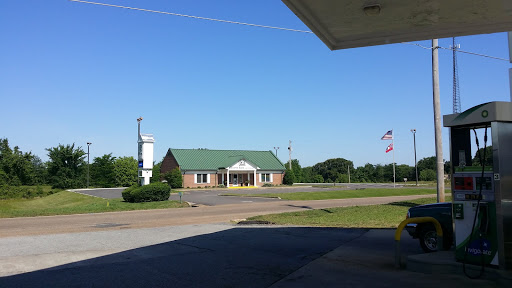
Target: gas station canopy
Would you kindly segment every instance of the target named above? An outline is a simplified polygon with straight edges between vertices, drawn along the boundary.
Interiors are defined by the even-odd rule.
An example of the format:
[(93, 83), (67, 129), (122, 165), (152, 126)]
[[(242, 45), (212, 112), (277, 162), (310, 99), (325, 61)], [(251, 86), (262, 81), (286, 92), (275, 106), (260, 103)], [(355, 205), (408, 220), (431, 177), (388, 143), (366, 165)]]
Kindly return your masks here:
[(281, 0), (332, 50), (405, 42), (459, 36), (512, 31), (512, 0), (349, 0)]

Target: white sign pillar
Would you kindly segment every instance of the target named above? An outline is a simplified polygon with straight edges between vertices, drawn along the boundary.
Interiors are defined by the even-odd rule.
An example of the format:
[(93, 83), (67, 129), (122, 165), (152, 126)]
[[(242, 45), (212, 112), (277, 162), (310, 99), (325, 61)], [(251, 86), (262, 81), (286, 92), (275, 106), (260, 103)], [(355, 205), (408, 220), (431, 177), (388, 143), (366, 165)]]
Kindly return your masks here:
[(143, 118), (141, 117), (137, 119), (138, 123), (138, 176), (141, 181), (141, 186), (150, 184), (150, 179), (152, 176), (153, 162), (154, 138), (152, 134), (144, 134), (140, 133), (140, 123)]
[(227, 181), (226, 185), (227, 183), (226, 187), (229, 188), (229, 181), (230, 177), (228, 176), (230, 176), (229, 172), (229, 168), (227, 168)]

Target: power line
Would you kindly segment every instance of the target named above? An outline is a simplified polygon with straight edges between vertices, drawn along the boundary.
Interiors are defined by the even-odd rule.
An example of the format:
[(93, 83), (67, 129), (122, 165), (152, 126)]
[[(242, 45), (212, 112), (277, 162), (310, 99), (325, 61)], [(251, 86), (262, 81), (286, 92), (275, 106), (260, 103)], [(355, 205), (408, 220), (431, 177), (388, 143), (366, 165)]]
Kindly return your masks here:
[(435, 47), (428, 47), (420, 45), (421, 44), (406, 42), (401, 42), (401, 44), (404, 44), (417, 46), (421, 48), (430, 50), (435, 49), (441, 49), (453, 51), (464, 53), (472, 55), (484, 57), (492, 59), (505, 61), (510, 62), (510, 60), (505, 58), (496, 57), (478, 53), (470, 52), (458, 49), (455, 49), (451, 47), (449, 48), (439, 46)]
[[(503, 58), (491, 56), (488, 55), (471, 52), (458, 49), (455, 50), (458, 52), (465, 53), (467, 54), (484, 57), (492, 59), (505, 61), (510, 62), (510, 59)], [(439, 47), (437, 48), (441, 49), (450, 50), (454, 50), (453, 48)]]
[(309, 31), (278, 27), (262, 25), (248, 23), (233, 21), (219, 19), (203, 17), (176, 13), (145, 9), (125, 6), (102, 3), (86, 1), (78, 0), (69, 0), (69, 1), (96, 5), (112, 7), (127, 9), (147, 12), (163, 14), (183, 17), (196, 19), (212, 21), (234, 24), (264, 28), (289, 31), (313, 34), (313, 32)]
[[(176, 16), (217, 22), (249, 26), (263, 28), (279, 30), (312, 34), (314, 33), (311, 31), (302, 30), (286, 28), (271, 26), (255, 24), (226, 20), (211, 18), (190, 15), (154, 10), (139, 8), (124, 6), (103, 3), (87, 1), (79, 0), (68, 0), (68, 1), (88, 4), (111, 7), (120, 8), (139, 11), (155, 13)], [(458, 49), (455, 51), (459, 52), (488, 58), (497, 60), (501, 60), (510, 62), (510, 60), (508, 59), (470, 52)], [(426, 47), (415, 43), (403, 42), (401, 44), (413, 45), (425, 49), (437, 49), (454, 50), (451, 48), (439, 47)]]

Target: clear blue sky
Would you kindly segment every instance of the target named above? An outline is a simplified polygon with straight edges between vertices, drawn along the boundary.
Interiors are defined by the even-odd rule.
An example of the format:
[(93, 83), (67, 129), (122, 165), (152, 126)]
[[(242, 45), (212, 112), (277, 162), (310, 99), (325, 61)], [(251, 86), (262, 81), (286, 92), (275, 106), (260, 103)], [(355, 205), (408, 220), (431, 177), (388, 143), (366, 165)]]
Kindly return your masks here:
[[(327, 159), (340, 157), (354, 161), (355, 166), (392, 163), (392, 154), (384, 152), (390, 141), (379, 140), (387, 130), (395, 129), (395, 162), (414, 166), (413, 140), (410, 128), (417, 128), (417, 159), (435, 155), (432, 95), (431, 51), (410, 45), (400, 44), (331, 51), (314, 35), (243, 26), (70, 2), (65, 0), (2, 0), (0, 5), (0, 93), (3, 120), (0, 126), (0, 138), (8, 138), (10, 142), (47, 160), (45, 148), (74, 143), (86, 149), (86, 142), (92, 142), (91, 158), (112, 152), (114, 156), (137, 156), (137, 118), (143, 116), (142, 132), (155, 134), (155, 160), (160, 161), (168, 148), (192, 148), (270, 150), (279, 145), (278, 157), (286, 162), (288, 139), (293, 141), (293, 158), (299, 159), (302, 166), (310, 166)], [(281, 1), (194, 0), (110, 0), (106, 3), (266, 25), (309, 30)], [(510, 101), (508, 69), (512, 67), (508, 62), (464, 54), (458, 54), (462, 111), (485, 101)], [(463, 50), (505, 58), (509, 58), (506, 32), (457, 38)], [(452, 56), (450, 51), (440, 50), (441, 111), (443, 115), (452, 113)], [(444, 159), (449, 159), (448, 129), (443, 128)], [(451, 46), (451, 39), (440, 39), (440, 46)], [(430, 41), (419, 41), (421, 45), (430, 46)]]

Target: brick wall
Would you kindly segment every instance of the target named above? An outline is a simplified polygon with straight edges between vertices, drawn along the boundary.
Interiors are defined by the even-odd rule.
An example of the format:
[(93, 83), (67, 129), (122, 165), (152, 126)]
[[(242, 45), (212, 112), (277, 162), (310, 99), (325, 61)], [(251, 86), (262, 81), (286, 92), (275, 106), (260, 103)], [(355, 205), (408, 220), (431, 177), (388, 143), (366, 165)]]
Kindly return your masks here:
[[(279, 173), (272, 173), (272, 182), (269, 184), (276, 185), (281, 185), (282, 183), (282, 179), (284, 176), (284, 171), (283, 174)], [(257, 173), (257, 186), (260, 187), (264, 185), (266, 183), (270, 183), (268, 182), (260, 182), (260, 173)]]
[[(184, 174), (183, 177), (183, 187), (186, 188), (193, 188), (209, 186), (210, 187), (219, 185), (221, 180), (220, 177), (216, 182), (216, 176), (218, 176), (214, 173), (210, 173), (210, 183), (194, 183), (195, 181), (196, 174)], [(208, 173), (204, 173), (202, 174), (206, 174)], [(220, 174), (217, 175), (220, 176)]]
[(179, 166), (174, 156), (169, 149), (167, 153), (162, 162), (162, 164), (160, 169), (160, 173), (161, 181), (163, 178), (165, 173), (169, 172), (174, 169), (178, 167), (179, 169)]

